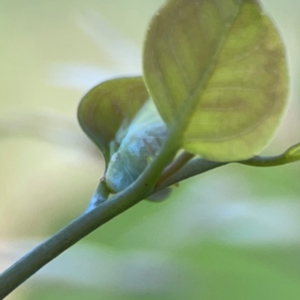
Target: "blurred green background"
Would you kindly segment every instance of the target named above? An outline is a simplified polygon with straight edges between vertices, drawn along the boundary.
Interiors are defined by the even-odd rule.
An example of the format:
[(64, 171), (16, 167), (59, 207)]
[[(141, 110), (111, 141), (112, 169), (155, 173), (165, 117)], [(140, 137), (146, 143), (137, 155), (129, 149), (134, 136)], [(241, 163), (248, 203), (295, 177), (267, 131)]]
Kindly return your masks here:
[[(160, 204), (143, 202), (87, 237), (40, 271), (7, 298), (15, 300), (34, 299), (266, 299), (299, 299), (300, 289), (300, 162), (282, 167), (263, 169), (232, 165), (220, 168), (181, 184), (175, 189), (171, 198)], [(84, 135), (77, 124), (76, 111), (80, 98), (95, 84), (111, 77), (141, 73), (141, 52), (143, 39), (149, 20), (164, 0), (76, 0), (70, 1), (0, 0), (0, 137), (0, 271), (6, 268), (30, 249), (68, 223), (85, 209), (103, 171), (103, 161), (100, 153)], [(280, 129), (265, 153), (277, 153), (300, 140), (300, 21), (299, 17), (300, 5), (299, 0), (263, 0), (263, 5), (280, 30), (286, 45), (291, 77), (290, 104)]]

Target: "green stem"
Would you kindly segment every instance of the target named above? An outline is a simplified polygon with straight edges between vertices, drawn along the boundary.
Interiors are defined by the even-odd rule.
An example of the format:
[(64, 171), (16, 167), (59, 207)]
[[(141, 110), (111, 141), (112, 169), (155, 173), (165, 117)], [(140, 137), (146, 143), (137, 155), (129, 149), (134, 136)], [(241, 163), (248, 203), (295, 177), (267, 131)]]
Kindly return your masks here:
[(171, 164), (167, 166), (161, 175), (157, 183), (157, 186), (160, 186), (162, 182), (166, 181), (166, 179), (170, 177), (180, 170), (184, 165), (194, 157), (194, 155), (185, 151), (183, 151)]
[(238, 162), (238, 163), (250, 166), (261, 167), (270, 167), (282, 165), (283, 165), (293, 161), (287, 161), (284, 154), (276, 156), (268, 157), (266, 157), (256, 156), (248, 160)]
[(244, 161), (240, 161), (239, 163), (251, 166), (262, 167), (269, 167), (278, 166), (298, 161), (300, 160), (300, 143), (294, 145), (289, 148), (283, 153), (279, 155), (275, 156), (267, 157), (259, 156), (255, 156), (252, 158), (248, 160)]
[[(261, 167), (272, 167), (279, 166), (294, 162), (299, 161), (300, 159), (299, 151), (300, 143), (291, 147), (282, 154), (280, 155), (267, 157), (261, 156), (255, 156), (245, 161), (231, 162), (218, 162), (210, 161), (200, 158), (196, 158), (192, 160), (187, 163), (180, 169), (176, 172), (163, 180), (160, 179), (156, 187), (156, 191), (158, 191), (179, 182), (189, 178), (203, 173), (221, 166), (223, 166), (229, 163), (237, 163), (250, 166)], [(297, 153), (295, 154), (295, 150)]]
[(17, 287), (35, 273), (41, 268), (71, 246), (97, 228), (134, 205), (140, 201), (140, 197), (135, 197), (129, 198), (128, 196), (121, 199), (116, 198), (112, 201), (105, 202), (95, 209), (80, 216), (64, 228), (34, 249), (1, 274), (0, 279), (0, 299), (2, 299), (13, 291)]
[[(177, 152), (178, 148), (176, 132), (176, 127), (168, 138), (162, 150), (141, 176), (130, 186), (124, 191), (114, 196), (108, 201), (102, 203), (94, 209), (80, 216), (60, 231), (38, 246), (14, 264), (0, 275), (0, 300), (8, 295), (16, 288), (45, 265), (71, 246), (94, 230), (128, 209), (153, 193), (180, 181), (226, 164), (228, 163), (213, 162), (198, 158), (192, 160), (187, 163), (170, 177), (166, 176), (165, 180), (155, 187), (156, 182), (165, 166), (168, 165)], [(295, 148), (295, 146), (281, 155), (274, 157), (256, 157), (239, 163), (255, 166), (272, 166), (285, 164), (297, 160), (287, 155)], [(104, 199), (106, 196), (105, 188), (100, 184), (96, 192), (103, 192)]]
[(168, 138), (160, 153), (153, 161), (141, 176), (130, 186), (122, 192), (117, 194), (108, 201), (101, 204), (93, 210), (80, 216), (60, 231), (38, 246), (14, 264), (0, 275), (0, 300), (8, 295), (16, 288), (45, 265), (78, 241), (99, 227), (136, 204), (153, 192), (156, 183), (163, 169), (172, 159), (178, 150), (178, 146), (175, 131), (174, 131)]
[(156, 186), (156, 190), (158, 191), (175, 184), (181, 181), (197, 175), (199, 175), (203, 173), (216, 168), (228, 164), (226, 163), (209, 161), (201, 158), (195, 158), (186, 164), (177, 172), (171, 176), (167, 178), (158, 185)]

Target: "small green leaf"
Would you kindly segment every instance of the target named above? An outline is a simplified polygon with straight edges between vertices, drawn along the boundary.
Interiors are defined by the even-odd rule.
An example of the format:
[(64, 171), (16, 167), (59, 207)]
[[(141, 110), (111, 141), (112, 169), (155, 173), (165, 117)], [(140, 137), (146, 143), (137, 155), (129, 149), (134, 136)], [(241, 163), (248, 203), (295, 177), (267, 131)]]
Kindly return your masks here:
[(153, 19), (146, 38), (143, 57), (145, 81), (151, 95), (162, 117), (168, 126), (177, 130), (177, 137), (181, 139), (183, 148), (190, 152), (214, 161), (230, 161), (247, 159), (259, 153), (267, 144), (277, 128), (285, 107), (288, 87), (287, 71), (284, 50), (281, 40), (274, 26), (262, 11), (257, 1), (251, 0), (173, 0), (168, 2)]
[(120, 78), (107, 81), (98, 85), (93, 88), (84, 96), (79, 105), (78, 110), (78, 119), (82, 128), (89, 137), (93, 140), (103, 153), (107, 166), (110, 158), (109, 150), (110, 142), (115, 139), (116, 134), (122, 125), (129, 124), (136, 114), (147, 100), (150, 99), (142, 77), (134, 77), (132, 78)]

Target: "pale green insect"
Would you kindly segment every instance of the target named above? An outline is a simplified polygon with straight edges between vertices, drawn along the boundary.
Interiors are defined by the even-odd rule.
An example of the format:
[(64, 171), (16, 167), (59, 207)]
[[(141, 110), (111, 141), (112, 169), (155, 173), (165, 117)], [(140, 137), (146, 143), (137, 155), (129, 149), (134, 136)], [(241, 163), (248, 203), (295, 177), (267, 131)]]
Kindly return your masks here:
[(167, 128), (165, 124), (158, 113), (153, 101), (149, 100), (142, 107), (126, 130), (122, 128), (117, 132), (115, 141), (111, 142), (111, 159), (107, 168), (105, 176), (105, 180), (109, 189), (115, 193), (122, 191), (134, 182), (146, 168), (149, 163), (159, 152), (165, 140), (167, 133)]

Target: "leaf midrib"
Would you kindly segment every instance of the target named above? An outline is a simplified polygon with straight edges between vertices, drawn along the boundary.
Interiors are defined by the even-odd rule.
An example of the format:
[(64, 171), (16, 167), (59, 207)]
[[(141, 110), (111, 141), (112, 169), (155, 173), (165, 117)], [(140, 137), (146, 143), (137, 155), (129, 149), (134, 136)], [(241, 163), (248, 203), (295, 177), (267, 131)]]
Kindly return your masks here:
[(207, 70), (204, 74), (194, 85), (190, 90), (186, 99), (183, 103), (183, 113), (179, 117), (179, 121), (175, 122), (170, 131), (172, 135), (174, 130), (177, 134), (177, 138), (179, 134), (183, 138), (184, 133), (190, 122), (193, 117), (195, 111), (197, 111), (196, 108), (201, 100), (197, 101), (202, 98), (203, 94), (206, 92), (208, 83), (210, 80), (217, 64), (219, 57), (220, 52), (221, 52), (226, 41), (229, 33), (231, 30), (242, 8), (245, 4), (245, 0), (238, 8), (235, 15), (232, 17), (232, 21), (230, 22), (230, 26), (226, 26), (227, 29), (224, 32), (223, 36), (222, 36), (214, 54)]

